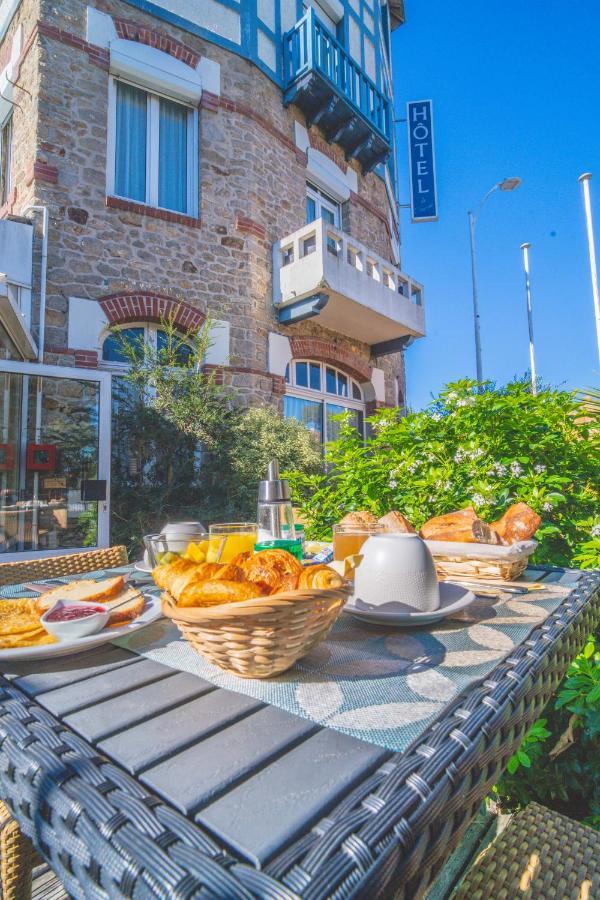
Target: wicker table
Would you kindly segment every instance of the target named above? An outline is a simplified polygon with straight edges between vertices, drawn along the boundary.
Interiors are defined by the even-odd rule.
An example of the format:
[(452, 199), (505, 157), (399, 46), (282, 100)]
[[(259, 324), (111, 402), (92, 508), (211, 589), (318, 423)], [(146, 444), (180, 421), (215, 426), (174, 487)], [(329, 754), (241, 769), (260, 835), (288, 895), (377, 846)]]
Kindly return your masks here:
[(447, 705), (442, 716), (404, 753), (395, 753), (356, 739), (110, 645), (77, 657), (18, 667), (0, 677), (0, 791), (24, 829), (75, 898), (244, 898), (419, 897), (450, 854), (525, 733), (555, 690), (568, 665), (600, 619), (600, 573), (585, 574), (555, 612), (484, 679)]

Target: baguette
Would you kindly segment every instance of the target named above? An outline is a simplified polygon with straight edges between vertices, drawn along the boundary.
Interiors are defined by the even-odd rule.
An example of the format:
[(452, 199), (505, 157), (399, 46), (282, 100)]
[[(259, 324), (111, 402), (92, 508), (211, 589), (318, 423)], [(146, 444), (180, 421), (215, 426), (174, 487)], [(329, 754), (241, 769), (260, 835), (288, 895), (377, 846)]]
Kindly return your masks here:
[(423, 525), (420, 532), (421, 537), (427, 540), (493, 544), (497, 545), (502, 543), (502, 539), (494, 529), (477, 517), (475, 511), (471, 506), (467, 508), (432, 518)]
[(498, 533), (505, 543), (510, 544), (531, 539), (535, 534), (541, 523), (541, 517), (523, 501), (510, 506), (502, 517), (490, 526)]

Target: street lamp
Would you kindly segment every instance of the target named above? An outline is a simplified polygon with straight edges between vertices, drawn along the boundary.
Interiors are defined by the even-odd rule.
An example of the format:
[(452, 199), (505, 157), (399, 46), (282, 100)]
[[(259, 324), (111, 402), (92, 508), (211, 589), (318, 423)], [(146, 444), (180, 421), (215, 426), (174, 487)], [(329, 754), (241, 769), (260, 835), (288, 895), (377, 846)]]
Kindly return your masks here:
[(529, 338), (530, 368), (532, 390), (532, 394), (536, 396), (537, 390), (537, 378), (535, 362), (533, 327), (531, 287), (530, 278), (529, 253), (530, 243), (526, 242), (521, 245), (521, 249), (523, 252), (523, 263), (525, 278), (525, 286), (527, 307)]
[(480, 322), (476, 267), (475, 244), (475, 226), (484, 204), (493, 193), (498, 189), (504, 192), (513, 191), (521, 185), (521, 179), (515, 176), (496, 183), (483, 197), (475, 213), (470, 210), (468, 212), (470, 235), (473, 307), (477, 381), (481, 383), (483, 379), (481, 352)]
[(600, 299), (598, 283), (598, 276), (595, 249), (595, 243), (589, 185), (592, 176), (591, 173), (583, 173), (578, 180), (582, 185), (586, 222), (588, 245), (590, 272), (591, 277), (594, 306), (599, 358), (600, 358)]

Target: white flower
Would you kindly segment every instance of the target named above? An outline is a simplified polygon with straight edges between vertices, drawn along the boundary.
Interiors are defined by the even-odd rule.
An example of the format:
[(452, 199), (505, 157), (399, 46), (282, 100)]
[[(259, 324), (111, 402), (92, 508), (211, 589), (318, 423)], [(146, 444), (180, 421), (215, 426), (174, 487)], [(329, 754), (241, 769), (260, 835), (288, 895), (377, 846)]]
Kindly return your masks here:
[(545, 502), (542, 506), (543, 511), (545, 512), (549, 512), (553, 510), (553, 504), (550, 502)]
[(452, 401), (457, 399), (458, 395), (456, 392), (450, 392), (449, 394), (448, 392), (447, 399), (451, 401)]
[(481, 506), (485, 504), (486, 502), (485, 498), (480, 494), (477, 493), (473, 495), (471, 499), (474, 506)]
[(468, 405), (467, 400), (465, 399), (459, 399), (456, 404), (458, 408), (459, 407), (464, 407)]
[(440, 413), (436, 412), (432, 414), (431, 418), (435, 421), (440, 421), (442, 417)]
[(591, 532), (591, 536), (594, 537), (600, 537), (600, 524), (597, 524), (592, 527)]
[(517, 477), (521, 475), (523, 471), (522, 467), (518, 461), (513, 461), (510, 465), (510, 471), (513, 476)]
[(546, 471), (546, 466), (543, 464), (536, 464), (534, 467), (534, 471), (539, 474), (540, 474)]
[(420, 466), (421, 465), (421, 461), (420, 460), (416, 460), (411, 463), (407, 466), (409, 474), (414, 474)]
[(389, 486), (392, 490), (393, 489), (397, 488), (397, 484), (398, 484), (396, 480), (392, 478), (392, 479), (389, 480)]
[(462, 461), (465, 457), (465, 451), (463, 451), (460, 447), (456, 452), (454, 456), (454, 461), (458, 463), (462, 462)]
[(475, 460), (479, 458), (484, 455), (484, 451), (480, 448), (476, 448), (468, 454), (472, 460)]

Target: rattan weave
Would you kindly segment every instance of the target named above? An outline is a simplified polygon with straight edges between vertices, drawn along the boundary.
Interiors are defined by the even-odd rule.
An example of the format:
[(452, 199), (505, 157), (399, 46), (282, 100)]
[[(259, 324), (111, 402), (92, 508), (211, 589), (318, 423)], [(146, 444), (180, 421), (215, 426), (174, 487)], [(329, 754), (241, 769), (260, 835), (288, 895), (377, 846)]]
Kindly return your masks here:
[(183, 636), (196, 650), (210, 662), (231, 673), (245, 678), (265, 678), (284, 672), (325, 637), (340, 612), (351, 591), (342, 589), (324, 590), (299, 590), (238, 602), (205, 607), (178, 607), (168, 592), (162, 595), (162, 612), (177, 625)]
[(127, 565), (128, 557), (126, 547), (117, 545), (113, 547), (47, 558), (13, 562), (0, 564), (0, 586), (6, 586), (34, 580), (39, 580), (83, 573)]
[(514, 816), (507, 827), (477, 860), (453, 895), (453, 900), (487, 900), (491, 891), (496, 899), (521, 897), (525, 900), (591, 900), (600, 896), (600, 833), (573, 820), (536, 803), (530, 803), (525, 809)]
[(6, 805), (0, 801), (0, 897), (4, 900), (28, 900), (31, 895), (33, 859), (34, 853), (30, 840), (23, 835), (19, 826)]
[(479, 684), (447, 706), (442, 717), (405, 752), (391, 755), (376, 771), (361, 781), (337, 806), (259, 871), (232, 858), (218, 841), (153, 795), (9, 682), (0, 677), (0, 790), (22, 826), (75, 898), (117, 898), (268, 898), (272, 900), (309, 900), (386, 897), (414, 900), (422, 895), (458, 842), (528, 729), (553, 694), (569, 664), (600, 620), (600, 572), (584, 575), (561, 605)]

